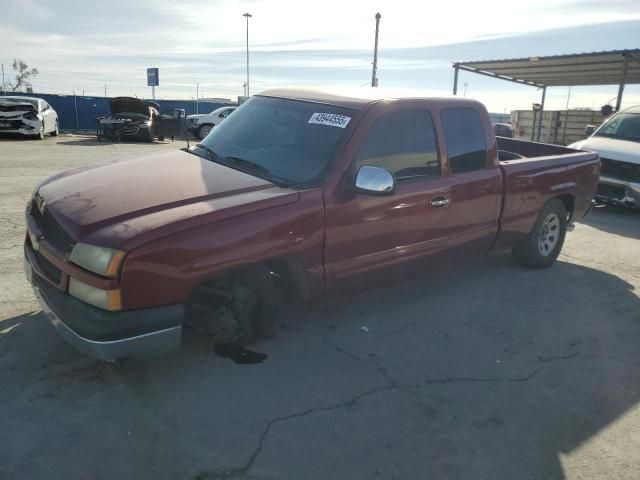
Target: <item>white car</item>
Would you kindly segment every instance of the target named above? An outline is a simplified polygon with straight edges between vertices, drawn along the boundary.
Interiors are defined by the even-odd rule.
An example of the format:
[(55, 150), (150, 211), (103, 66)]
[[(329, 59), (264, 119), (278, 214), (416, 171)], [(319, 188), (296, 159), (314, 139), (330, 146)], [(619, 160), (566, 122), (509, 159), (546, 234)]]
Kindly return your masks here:
[(23, 96), (0, 96), (0, 133), (4, 133), (21, 134), (27, 136), (33, 136), (43, 139), (46, 134), (50, 134), (54, 136), (58, 135), (59, 127), (59, 120), (56, 111), (44, 100), (39, 98)]
[(209, 134), (213, 127), (217, 126), (233, 112), (238, 107), (234, 106), (224, 106), (216, 109), (210, 113), (206, 114), (196, 114), (187, 116), (187, 130), (198, 138), (203, 139)]
[(599, 153), (601, 160), (601, 168), (600, 179), (596, 195), (597, 199), (604, 202), (636, 208), (640, 208), (640, 105), (620, 111), (612, 116), (605, 122), (588, 138), (568, 146), (572, 148), (593, 151)]

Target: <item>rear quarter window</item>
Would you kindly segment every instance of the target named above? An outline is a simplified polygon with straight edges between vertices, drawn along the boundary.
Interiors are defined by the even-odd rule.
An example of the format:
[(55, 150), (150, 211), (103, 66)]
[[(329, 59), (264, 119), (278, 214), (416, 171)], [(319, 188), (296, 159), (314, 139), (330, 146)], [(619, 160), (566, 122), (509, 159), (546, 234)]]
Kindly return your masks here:
[(471, 108), (454, 108), (442, 110), (441, 116), (448, 154), (450, 170), (455, 174), (464, 173), (484, 169), (487, 164), (487, 146), (481, 120), (477, 111)]

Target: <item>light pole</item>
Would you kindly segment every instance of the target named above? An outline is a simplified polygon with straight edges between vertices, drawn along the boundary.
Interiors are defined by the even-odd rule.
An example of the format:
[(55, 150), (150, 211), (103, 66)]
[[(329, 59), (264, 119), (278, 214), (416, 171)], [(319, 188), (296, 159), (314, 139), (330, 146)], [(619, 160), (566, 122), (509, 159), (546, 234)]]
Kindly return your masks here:
[(378, 45), (379, 23), (381, 18), (381, 14), (376, 12), (375, 18), (376, 22), (375, 37), (374, 56), (373, 63), (373, 67), (371, 85), (373, 87), (378, 87), (377, 71), (377, 67)]
[(249, 78), (249, 19), (253, 16), (248, 12), (242, 15), (246, 18), (246, 94), (247, 98), (250, 95), (249, 90), (249, 83), (250, 85)]
[(468, 84), (468, 82), (465, 82), (464, 85), (464, 91), (463, 96), (466, 97), (467, 88)]

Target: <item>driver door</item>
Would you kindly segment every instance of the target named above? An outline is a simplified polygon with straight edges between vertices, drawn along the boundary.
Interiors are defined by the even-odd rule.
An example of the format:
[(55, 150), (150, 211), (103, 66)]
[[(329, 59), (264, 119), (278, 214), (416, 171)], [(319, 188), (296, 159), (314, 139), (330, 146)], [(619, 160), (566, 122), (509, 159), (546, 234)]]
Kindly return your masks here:
[(185, 111), (182, 109), (173, 109), (168, 111), (165, 111), (155, 116), (155, 136), (160, 137), (170, 137), (172, 138), (178, 135), (182, 132), (182, 124), (185, 117)]
[[(446, 230), (442, 226), (448, 210), (449, 182), (442, 174), (442, 166), (432, 114), (426, 107), (418, 108), (400, 105), (378, 107), (378, 113), (369, 114), (361, 126), (366, 133), (355, 153), (349, 178), (345, 179), (341, 194), (326, 197), (326, 274), (328, 291), (339, 291), (355, 289), (403, 277), (445, 257), (447, 242)], [(352, 188), (357, 170), (364, 166), (373, 166), (386, 169), (394, 175), (396, 184), (394, 193), (381, 195), (356, 192)]]

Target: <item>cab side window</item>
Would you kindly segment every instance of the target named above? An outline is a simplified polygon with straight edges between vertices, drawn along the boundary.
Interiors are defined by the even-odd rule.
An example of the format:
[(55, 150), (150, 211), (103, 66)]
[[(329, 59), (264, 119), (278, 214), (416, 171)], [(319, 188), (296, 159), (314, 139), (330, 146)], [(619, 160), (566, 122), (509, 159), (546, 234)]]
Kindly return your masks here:
[(385, 114), (376, 120), (370, 129), (356, 156), (356, 167), (359, 168), (364, 165), (381, 167), (390, 171), (395, 175), (397, 182), (403, 182), (436, 177), (440, 177), (441, 172), (434, 127), (431, 115), (427, 110), (421, 110), (417, 109), (392, 112)]
[(487, 164), (487, 147), (480, 117), (475, 109), (467, 108), (443, 109), (441, 114), (451, 173), (455, 174), (475, 171), (484, 169)]

